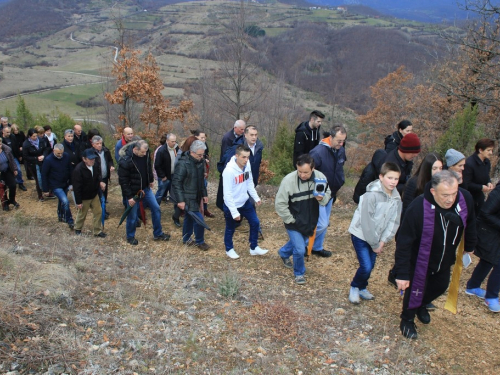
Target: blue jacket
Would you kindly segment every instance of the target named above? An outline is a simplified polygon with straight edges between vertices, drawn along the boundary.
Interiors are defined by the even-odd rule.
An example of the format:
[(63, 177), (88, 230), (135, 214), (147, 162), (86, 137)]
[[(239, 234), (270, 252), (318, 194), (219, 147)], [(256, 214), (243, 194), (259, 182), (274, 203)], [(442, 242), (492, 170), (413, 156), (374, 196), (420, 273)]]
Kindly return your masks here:
[(310, 155), (313, 157), (316, 169), (320, 171), (326, 176), (331, 192), (332, 199), (335, 197), (339, 189), (343, 186), (345, 179), (343, 167), (346, 160), (345, 148), (343, 146), (338, 150), (332, 148), (330, 144), (330, 137), (326, 137), (315, 147), (310, 151)]
[(71, 183), (71, 174), (72, 172), (71, 167), (70, 156), (64, 152), (61, 159), (56, 158), (53, 153), (49, 155), (44, 159), (42, 169), (42, 184), (45, 192), (58, 188), (67, 188)]

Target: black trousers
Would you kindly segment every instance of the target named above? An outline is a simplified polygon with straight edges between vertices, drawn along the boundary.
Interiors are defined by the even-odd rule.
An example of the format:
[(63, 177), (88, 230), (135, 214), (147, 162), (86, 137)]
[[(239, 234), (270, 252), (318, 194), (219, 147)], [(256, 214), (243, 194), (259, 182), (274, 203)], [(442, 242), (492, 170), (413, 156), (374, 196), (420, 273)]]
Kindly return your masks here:
[[(425, 306), (433, 301), (440, 296), (445, 293), (449, 285), (451, 273), (449, 268), (445, 269), (433, 274), (431, 273), (427, 274), (425, 289), (421, 306)], [(410, 287), (405, 290), (403, 301), (403, 310), (401, 314), (401, 318), (409, 321), (413, 320), (418, 309), (409, 309), (408, 307), (411, 294), (411, 284), (412, 280), (410, 280)]]
[(17, 201), (15, 200), (16, 196), (16, 188), (17, 190), (16, 178), (13, 172), (9, 169), (5, 171), (0, 173), (0, 178), (4, 181), (6, 186), (9, 190), (9, 197), (7, 200), (7, 194), (6, 190), (3, 197), (2, 196), (3, 207), (10, 205), (8, 204), (13, 204)]

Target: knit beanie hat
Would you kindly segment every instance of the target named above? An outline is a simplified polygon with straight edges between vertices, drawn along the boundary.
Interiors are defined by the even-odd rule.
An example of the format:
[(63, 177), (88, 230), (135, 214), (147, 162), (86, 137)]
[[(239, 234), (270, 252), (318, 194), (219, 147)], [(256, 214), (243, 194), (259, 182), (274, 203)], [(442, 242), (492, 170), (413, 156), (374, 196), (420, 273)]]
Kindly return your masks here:
[(454, 149), (450, 149), (446, 151), (445, 158), (447, 167), (450, 167), (456, 164), (460, 161), (466, 158), (465, 157), (461, 152), (460, 152)]
[(405, 135), (401, 141), (398, 147), (399, 151), (403, 152), (404, 153), (414, 153), (418, 154), (420, 151), (420, 141), (418, 137), (415, 133), (410, 133), (406, 135)]

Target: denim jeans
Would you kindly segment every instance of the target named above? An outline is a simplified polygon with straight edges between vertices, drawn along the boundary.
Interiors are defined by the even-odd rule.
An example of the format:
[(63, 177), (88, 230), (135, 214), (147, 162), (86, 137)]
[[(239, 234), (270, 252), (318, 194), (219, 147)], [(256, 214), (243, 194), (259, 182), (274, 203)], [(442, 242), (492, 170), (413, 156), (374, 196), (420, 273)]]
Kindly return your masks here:
[(40, 167), (37, 163), (36, 168), (37, 180), (41, 191), (45, 191), (44, 190), (42, 182), (41, 171), (41, 165)]
[(360, 265), (351, 283), (351, 286), (359, 288), (361, 290), (366, 288), (368, 284), (368, 280), (375, 265), (377, 254), (373, 250), (371, 246), (365, 241), (351, 234), (351, 239)]
[(481, 259), (478, 264), (475, 268), (467, 284), (467, 289), (479, 288), (491, 269), (491, 273), (488, 279), (486, 287), (486, 294), (485, 298), (490, 299), (499, 297), (500, 287), (500, 264), (493, 266), (493, 264)]
[(329, 223), (330, 216), (332, 208), (332, 206), (336, 199), (334, 196), (325, 206), (319, 205), (319, 216), (316, 230), (316, 234), (314, 243), (312, 249), (314, 251), (319, 251), (324, 249), (324, 241)]
[(158, 189), (155, 196), (158, 205), (160, 205), (162, 199), (166, 193), (166, 192), (170, 190), (171, 182), (171, 180), (168, 180), (162, 181), (162, 179), (158, 179)]
[(16, 183), (19, 184), (24, 184), (23, 176), (22, 173), (20, 164), (17, 158), (14, 158), (15, 164), (16, 162), (17, 169), (18, 175), (17, 173), (16, 179)]
[(293, 255), (293, 268), (295, 276), (301, 276), (305, 274), (306, 270), (305, 266), (304, 257), (309, 238), (309, 237), (303, 235), (297, 231), (287, 229), (289, 237), (289, 241), (277, 252), (283, 258), (288, 258)]
[(199, 217), (203, 222), (203, 215), (199, 212), (190, 211), (190, 213), (186, 212), (184, 219), (183, 226), (183, 243), (187, 242), (191, 237), (194, 230), (195, 238), (195, 243), (200, 244), (204, 243), (204, 227), (195, 222), (195, 221), (190, 214), (193, 214)]
[[(143, 204), (145, 208), (147, 204), (150, 209), (152, 218), (153, 232), (154, 237), (159, 237), (163, 233), (162, 229), (161, 220), (161, 215), (160, 208), (151, 189), (148, 187), (143, 190), (145, 194), (143, 200)], [(126, 226), (126, 231), (127, 239), (131, 239), (135, 237), (136, 227), (136, 223), (138, 219), (139, 213), (139, 202), (135, 203), (127, 217)], [(129, 205), (128, 200), (126, 200), (127, 208)]]
[[(258, 244), (258, 234), (260, 223), (255, 210), (249, 198), (242, 207), (238, 208), (238, 212), (240, 213), (240, 217), (245, 217), (248, 221), (250, 229), (249, 234), (250, 249), (254, 250)], [(233, 237), (235, 230), (237, 221), (234, 220), (228, 207), (224, 203), (223, 208), (226, 225), (224, 238), (224, 242), (226, 251), (233, 249)]]
[(70, 224), (74, 223), (70, 209), (70, 205), (69, 201), (67, 197), (68, 187), (64, 188), (57, 188), (53, 189), (53, 194), (57, 197), (58, 201), (58, 205), (57, 210), (58, 218), (62, 219), (63, 222)]

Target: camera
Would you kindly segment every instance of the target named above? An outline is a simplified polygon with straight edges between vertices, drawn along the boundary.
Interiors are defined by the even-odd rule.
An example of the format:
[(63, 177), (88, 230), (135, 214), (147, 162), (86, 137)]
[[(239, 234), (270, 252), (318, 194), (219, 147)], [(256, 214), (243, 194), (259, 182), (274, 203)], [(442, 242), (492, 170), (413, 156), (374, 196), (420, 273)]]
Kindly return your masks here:
[(324, 196), (327, 188), (327, 180), (322, 178), (316, 178), (314, 179), (315, 187), (314, 185), (313, 195), (316, 196)]

